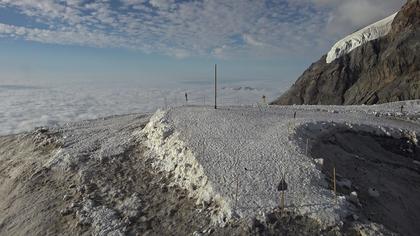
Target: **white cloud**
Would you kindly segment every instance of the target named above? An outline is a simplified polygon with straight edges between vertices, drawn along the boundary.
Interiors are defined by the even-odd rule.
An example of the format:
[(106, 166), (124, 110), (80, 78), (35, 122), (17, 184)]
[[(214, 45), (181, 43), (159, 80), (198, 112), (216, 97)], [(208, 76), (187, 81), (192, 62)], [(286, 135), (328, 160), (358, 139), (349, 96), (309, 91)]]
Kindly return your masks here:
[[(143, 84), (130, 83), (130, 86), (112, 84), (72, 85), (53, 87), (9, 86), (5, 85), (0, 82), (0, 94), (3, 100), (0, 104), (0, 123), (0, 136), (29, 130), (39, 126), (62, 124), (69, 122), (122, 114), (152, 112), (159, 108), (167, 106), (179, 106), (184, 104), (185, 84), (177, 84), (168, 88), (158, 88), (147, 87)], [(276, 88), (265, 89), (261, 88), (261, 81), (254, 81), (227, 85), (227, 87), (221, 88), (218, 95), (220, 105), (231, 105), (254, 104), (260, 101), (262, 94), (266, 95), (268, 99), (273, 99), (278, 96), (280, 91)], [(209, 104), (213, 93), (213, 85), (201, 86), (189, 86), (188, 96), (190, 104), (198, 105)], [(240, 89), (232, 89), (240, 87), (249, 86), (257, 89), (251, 91)]]
[(257, 46), (259, 47), (264, 46), (264, 43), (260, 42), (255, 39), (254, 38), (254, 37), (248, 34), (243, 34), (242, 36), (245, 42), (250, 45), (253, 46)]
[(160, 9), (167, 10), (175, 7), (175, 1), (173, 0), (150, 0), (150, 4), (155, 7)]
[(34, 29), (22, 27), (7, 25), (0, 23), (0, 35), (4, 34), (8, 35), (12, 37), (22, 37), (27, 40), (45, 43), (57, 44), (70, 45), (77, 45), (97, 47), (127, 47), (130, 42), (120, 37), (105, 34), (101, 32), (94, 32), (82, 30), (76, 31), (64, 31), (41, 29)]
[(329, 33), (343, 35), (361, 28), (384, 18), (394, 13), (399, 10), (406, 0), (354, 0), (350, 1), (334, 0), (296, 0), (298, 1), (311, 2), (320, 7), (327, 8), (329, 12), (329, 20), (326, 26)]
[(122, 3), (126, 5), (137, 5), (145, 3), (147, 0), (121, 0)]
[(97, 47), (119, 47), (138, 50), (148, 53), (157, 53), (182, 58), (193, 56), (206, 56), (210, 55), (225, 58), (240, 56), (254, 56), (269, 57), (281, 55), (302, 55), (323, 53), (337, 39), (376, 20), (384, 17), (399, 9), (403, 0), (384, 1), (380, 0), (356, 0), (352, 1), (332, 0), (293, 0), (275, 1), (233, 0), (189, 1), (182, 2), (171, 0), (119, 0), (120, 4), (116, 7), (108, 0), (89, 1), (81, 0), (0, 0), (0, 7), (5, 7), (11, 11), (16, 11), (45, 26), (40, 28), (0, 24), (0, 36), (29, 40), (46, 43), (83, 45)]

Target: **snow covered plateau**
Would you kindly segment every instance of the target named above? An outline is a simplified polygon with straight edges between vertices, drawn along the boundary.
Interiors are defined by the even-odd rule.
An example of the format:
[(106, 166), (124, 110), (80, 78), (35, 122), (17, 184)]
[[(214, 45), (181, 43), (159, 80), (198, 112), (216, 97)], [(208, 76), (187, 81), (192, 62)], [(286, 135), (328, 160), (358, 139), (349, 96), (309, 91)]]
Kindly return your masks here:
[(382, 37), (388, 34), (391, 29), (391, 26), (394, 19), (398, 12), (390, 16), (366, 27), (349, 35), (335, 43), (335, 44), (327, 54), (326, 62), (330, 63), (336, 59), (350, 52), (356, 48), (366, 43), (366, 42), (374, 40)]
[(408, 101), (371, 106), (284, 106), (222, 107), (217, 110), (211, 107), (197, 106), (184, 106), (156, 112), (142, 131), (137, 134), (146, 138), (146, 145), (157, 159), (156, 167), (170, 173), (179, 185), (186, 189), (197, 199), (197, 203), (205, 205), (210, 201), (217, 202), (219, 208), (213, 215), (215, 221), (221, 223), (234, 216), (252, 217), (259, 213), (267, 212), (279, 206), (279, 193), (276, 188), (283, 175), (288, 185), (286, 196), (286, 207), (318, 220), (325, 225), (335, 225), (340, 223), (348, 213), (349, 207), (345, 197), (339, 197), (335, 203), (333, 191), (328, 186), (317, 162), (308, 156), (304, 147), (307, 141), (295, 133), (298, 128), (309, 127), (307, 132), (322, 133), (328, 126), (343, 125), (356, 132), (365, 132), (397, 138), (409, 137), (416, 143), (420, 128), (417, 117), (410, 121), (400, 119), (402, 104), (405, 114), (420, 117), (420, 101)]
[[(150, 113), (112, 116), (104, 118), (67, 123), (62, 126), (43, 127), (16, 135), (0, 136), (0, 167), (15, 178), (6, 178), (0, 193), (7, 197), (11, 189), (15, 189), (14, 180), (21, 181), (16, 171), (16, 165), (23, 162), (22, 174), (35, 175), (33, 192), (28, 192), (24, 184), (19, 184), (27, 197), (22, 206), (30, 205), (39, 196), (51, 196), (52, 204), (59, 204), (60, 210), (47, 206), (54, 214), (58, 212), (76, 225), (90, 225), (93, 235), (122, 235), (143, 226), (161, 232), (176, 229), (183, 232), (192, 227), (190, 222), (195, 221), (194, 230), (200, 230), (229, 228), (234, 220), (256, 220), (266, 223), (272, 212), (278, 212), (280, 201), (277, 186), (283, 177), (288, 186), (285, 196), (285, 207), (287, 211), (315, 221), (322, 229), (343, 228), (349, 217), (368, 228), (374, 227), (374, 235), (382, 226), (371, 225), (377, 221), (356, 221), (365, 215), (357, 204), (366, 204), (364, 193), (375, 191), (376, 198), (390, 202), (380, 184), (368, 182), (361, 188), (351, 188), (351, 194), (341, 192), (335, 197), (328, 174), (324, 169), (335, 154), (313, 158), (312, 147), (317, 136), (327, 136), (326, 145), (330, 144), (329, 136), (334, 129), (392, 139), (406, 146), (410, 144), (412, 148), (404, 148), (413, 155), (405, 157), (397, 156), (393, 163), (387, 160), (378, 164), (394, 170), (404, 181), (397, 186), (406, 187), (415, 191), (411, 199), (418, 199), (420, 192), (410, 186), (417, 184), (420, 159), (417, 154), (420, 150), (418, 143), (420, 131), (420, 100), (414, 100), (369, 106), (269, 106), (261, 103), (253, 106), (221, 106), (216, 109), (212, 106), (188, 105), (169, 107)], [(16, 212), (11, 209), (5, 217), (27, 222), (26, 218), (33, 214), (20, 214), (19, 207)], [(52, 181), (54, 175), (67, 187), (50, 189), (45, 187), (46, 180)], [(338, 179), (338, 187), (355, 185), (354, 180)], [(37, 208), (29, 207), (32, 212), (44, 212), (44, 205), (38, 203)], [(410, 222), (406, 223), (407, 235), (417, 230)], [(412, 200), (411, 207), (416, 211), (420, 208), (416, 200)], [(13, 194), (3, 204), (16, 201)], [(360, 161), (367, 161), (367, 157), (355, 156)], [(415, 222), (419, 217), (415, 214), (411, 217)], [(76, 226), (74, 233), (84, 229)], [(297, 229), (302, 229), (297, 220)], [(141, 213), (147, 215), (140, 220)], [(39, 192), (37, 186), (44, 186)], [(41, 197), (42, 202), (50, 202)], [(366, 163), (377, 163), (371, 160)], [(58, 216), (53, 219), (63, 219)]]

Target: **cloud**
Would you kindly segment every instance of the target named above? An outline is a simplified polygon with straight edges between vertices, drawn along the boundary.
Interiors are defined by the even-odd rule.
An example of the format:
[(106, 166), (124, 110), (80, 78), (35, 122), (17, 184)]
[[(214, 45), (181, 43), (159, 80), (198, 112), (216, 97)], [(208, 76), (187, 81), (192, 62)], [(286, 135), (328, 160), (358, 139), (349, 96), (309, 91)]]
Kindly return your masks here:
[(150, 4), (154, 7), (165, 10), (168, 10), (175, 7), (175, 1), (173, 0), (150, 0)]
[[(42, 87), (21, 86), (2, 84), (0, 80), (0, 93), (2, 100), (0, 107), (2, 122), (0, 129), (0, 135), (29, 131), (35, 127), (47, 125), (51, 126), (63, 123), (121, 114), (152, 112), (159, 108), (184, 105), (184, 94), (189, 87), (188, 96), (190, 105), (208, 105), (213, 95), (213, 85), (191, 85), (179, 83), (169, 87), (163, 88), (144, 87), (146, 85), (132, 83), (128, 86), (107, 83), (88, 85), (70, 85), (54, 87), (48, 86)], [(269, 100), (277, 97), (280, 91), (276, 88), (262, 89), (261, 81), (242, 82), (225, 85), (218, 93), (219, 105), (232, 105), (255, 104), (261, 100), (261, 95), (265, 94)], [(254, 90), (234, 89), (240, 87), (249, 86), (255, 88)]]
[(264, 43), (260, 42), (253, 38), (255, 37), (252, 36), (247, 34), (243, 34), (242, 36), (245, 42), (250, 45), (252, 46), (256, 46), (259, 47), (264, 46)]
[(35, 28), (35, 29), (9, 25), (3, 24), (0, 23), (0, 35), (7, 35), (13, 38), (23, 38), (27, 40), (31, 41), (54, 44), (73, 45), (77, 45), (97, 47), (126, 47), (129, 42), (120, 37), (109, 35), (103, 34), (102, 32), (88, 31), (83, 30), (67, 31), (40, 29)]
[(405, 2), (405, 0), (386, 0), (388, 1), (380, 0), (354, 0), (350, 1), (334, 0), (299, 0), (297, 1), (311, 2), (317, 6), (317, 7), (327, 9), (328, 13), (328, 21), (326, 26), (328, 33), (333, 34), (344, 35), (359, 29), (384, 18), (398, 11)]
[(34, 28), (34, 26), (14, 25), (0, 22), (0, 37), (18, 38), (36, 42), (70, 45), (80, 45), (92, 47), (114, 47), (140, 51), (146, 53), (155, 53), (182, 58), (193, 56), (214, 56), (222, 58), (247, 57), (264, 57), (293, 56), (323, 53), (336, 40), (374, 21), (385, 17), (398, 10), (403, 3), (403, 0), (384, 1), (380, 0), (356, 0), (352, 1), (332, 0), (285, 0), (281, 1), (267, 0), (262, 1), (247, 0), (178, 1), (172, 0), (120, 0), (116, 1), (102, 0), (93, 1), (79, 0), (0, 0), (0, 7), (8, 11), (24, 15), (32, 21), (43, 24), (43, 28)]
[(146, 0), (121, 0), (121, 4), (122, 3), (125, 5), (137, 5), (142, 4), (148, 1)]

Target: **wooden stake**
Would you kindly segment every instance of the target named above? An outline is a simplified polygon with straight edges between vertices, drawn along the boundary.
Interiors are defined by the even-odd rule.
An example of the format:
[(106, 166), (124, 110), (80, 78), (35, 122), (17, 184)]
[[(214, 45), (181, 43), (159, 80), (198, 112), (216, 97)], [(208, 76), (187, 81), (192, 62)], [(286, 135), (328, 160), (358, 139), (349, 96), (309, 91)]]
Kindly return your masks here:
[(307, 138), (306, 143), (305, 155), (308, 156), (308, 152), (309, 138), (308, 140)]
[(284, 199), (285, 201), (284, 196), (284, 191), (281, 191), (281, 200), (280, 205), (282, 212), (284, 208)]
[(333, 168), (333, 184), (334, 196), (334, 200), (335, 204), (337, 203), (337, 199), (336, 188), (336, 170), (334, 166)]
[(237, 175), (236, 178), (236, 184), (235, 199), (235, 209), (237, 209), (237, 201), (238, 197), (239, 183), (239, 175)]
[(215, 84), (214, 93), (215, 95), (214, 100), (215, 98), (214, 102), (215, 102), (214, 108), (217, 109), (217, 64), (215, 64)]

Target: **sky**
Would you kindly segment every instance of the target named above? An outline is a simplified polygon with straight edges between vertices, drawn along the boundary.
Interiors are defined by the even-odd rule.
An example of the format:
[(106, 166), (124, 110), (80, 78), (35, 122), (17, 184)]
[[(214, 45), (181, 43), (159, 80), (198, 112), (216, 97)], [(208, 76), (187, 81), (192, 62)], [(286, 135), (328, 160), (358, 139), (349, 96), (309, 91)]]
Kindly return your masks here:
[(388, 16), (399, 10), (405, 1), (399, 0), (205, 0), (0, 0), (0, 84), (56, 84), (79, 83), (109, 84), (118, 83), (138, 83), (156, 86), (170, 86), (177, 83), (199, 83), (212, 80), (213, 64), (218, 63), (220, 78), (226, 81), (259, 81), (280, 86), (288, 86), (313, 62), (317, 60), (331, 48), (335, 41), (363, 27)]

